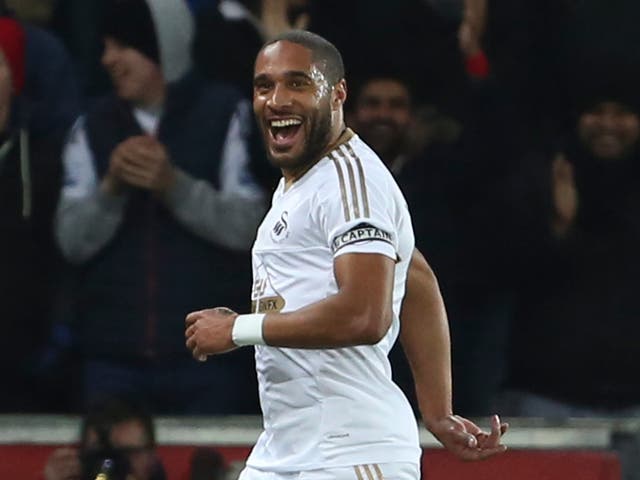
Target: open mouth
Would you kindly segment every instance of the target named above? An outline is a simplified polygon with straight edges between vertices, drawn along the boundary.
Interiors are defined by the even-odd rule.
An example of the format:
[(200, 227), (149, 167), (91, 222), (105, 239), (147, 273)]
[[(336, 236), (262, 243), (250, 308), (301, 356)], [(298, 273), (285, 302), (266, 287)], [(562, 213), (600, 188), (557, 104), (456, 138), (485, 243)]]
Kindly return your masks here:
[(296, 141), (301, 131), (302, 120), (295, 118), (286, 118), (284, 119), (276, 119), (268, 121), (270, 137), (275, 148), (279, 150), (290, 148)]

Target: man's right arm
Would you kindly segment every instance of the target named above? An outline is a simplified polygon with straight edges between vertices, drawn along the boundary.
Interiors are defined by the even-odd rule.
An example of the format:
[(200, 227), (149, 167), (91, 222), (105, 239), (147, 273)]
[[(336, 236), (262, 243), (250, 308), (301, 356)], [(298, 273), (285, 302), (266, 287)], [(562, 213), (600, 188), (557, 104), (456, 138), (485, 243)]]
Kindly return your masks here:
[(123, 194), (117, 195), (109, 192), (99, 183), (94, 165), (93, 156), (88, 144), (83, 119), (80, 119), (73, 128), (63, 152), (64, 184), (55, 216), (55, 232), (57, 241), (66, 259), (73, 263), (81, 263), (91, 258), (111, 240), (122, 220), (126, 198)]

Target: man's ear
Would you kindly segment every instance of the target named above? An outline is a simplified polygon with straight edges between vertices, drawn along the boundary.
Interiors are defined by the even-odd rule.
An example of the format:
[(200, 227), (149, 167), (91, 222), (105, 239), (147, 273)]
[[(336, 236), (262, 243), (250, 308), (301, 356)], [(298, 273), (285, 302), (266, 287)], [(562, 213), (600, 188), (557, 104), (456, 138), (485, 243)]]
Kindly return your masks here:
[(334, 86), (332, 98), (332, 106), (334, 109), (343, 107), (346, 101), (347, 97), (347, 87), (346, 80), (342, 79)]

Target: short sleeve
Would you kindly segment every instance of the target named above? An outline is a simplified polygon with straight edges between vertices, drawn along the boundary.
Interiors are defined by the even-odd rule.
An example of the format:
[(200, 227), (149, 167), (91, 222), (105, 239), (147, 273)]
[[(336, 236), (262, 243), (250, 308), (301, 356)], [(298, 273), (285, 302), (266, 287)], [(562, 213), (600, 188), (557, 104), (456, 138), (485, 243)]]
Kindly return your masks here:
[(348, 253), (377, 253), (390, 257), (395, 261), (397, 257), (398, 237), (393, 216), (392, 200), (393, 196), (389, 190), (389, 181), (380, 169), (365, 170), (364, 163), (353, 151), (341, 146), (329, 155), (331, 174), (320, 195), (321, 224), (328, 243), (335, 257)]

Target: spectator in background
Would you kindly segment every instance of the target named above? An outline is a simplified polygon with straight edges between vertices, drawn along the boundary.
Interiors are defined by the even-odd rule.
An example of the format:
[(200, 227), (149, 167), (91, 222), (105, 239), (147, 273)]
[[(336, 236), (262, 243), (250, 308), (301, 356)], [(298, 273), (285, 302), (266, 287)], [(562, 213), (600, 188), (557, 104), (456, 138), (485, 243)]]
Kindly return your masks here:
[(166, 478), (163, 467), (156, 452), (156, 436), (153, 420), (149, 413), (135, 404), (112, 398), (92, 407), (82, 421), (79, 448), (59, 448), (52, 453), (45, 464), (43, 475), (45, 480), (92, 480), (96, 478), (100, 468), (106, 459), (112, 460), (112, 479), (117, 480), (124, 480), (132, 477), (136, 480), (162, 480)]
[(582, 94), (575, 119), (575, 129), (566, 145), (546, 155), (531, 155), (520, 169), (521, 176), (515, 186), (517, 194), (516, 235), (521, 256), (516, 318), (511, 337), (510, 373), (504, 398), (508, 412), (515, 415), (555, 417), (598, 416), (640, 416), (640, 385), (637, 380), (637, 360), (640, 355), (640, 304), (636, 285), (640, 270), (640, 152), (640, 98), (637, 91), (638, 71), (626, 69), (622, 71), (600, 65), (601, 72), (589, 74), (583, 69), (582, 86), (575, 87)]
[(253, 413), (257, 395), (250, 380), (238, 382), (238, 378), (251, 379), (252, 356), (241, 355), (202, 364), (193, 361), (184, 346), (183, 320), (185, 313), (216, 298), (231, 298), (234, 305), (248, 304), (249, 268), (244, 268), (255, 229), (265, 210), (263, 194), (249, 178), (247, 141), (250, 107), (234, 89), (217, 84), (208, 85), (192, 72), (189, 53), (193, 25), (191, 15), (183, 0), (112, 0), (103, 25), (105, 48), (102, 60), (111, 77), (116, 92), (102, 99), (76, 125), (64, 150), (65, 184), (57, 210), (56, 234), (65, 258), (79, 266), (81, 281), (78, 329), (80, 346), (84, 356), (84, 389), (87, 402), (106, 394), (127, 394), (141, 399), (156, 413)]
[[(491, 415), (494, 399), (503, 377), (506, 331), (510, 313), (500, 244), (503, 240), (500, 207), (506, 183), (503, 161), (508, 145), (496, 142), (499, 122), (486, 113), (494, 110), (496, 97), (474, 86), (459, 93), (468, 109), (465, 115), (459, 114), (457, 119), (443, 113), (436, 107), (417, 104), (411, 83), (397, 73), (379, 73), (367, 77), (356, 90), (348, 118), (355, 131), (377, 152), (394, 174), (407, 200), (412, 216), (417, 247), (423, 252), (436, 272), (448, 307), (452, 338), (452, 352), (454, 375), (455, 407), (465, 416)], [(395, 379), (416, 408), (411, 378), (402, 355), (396, 346), (390, 356), (394, 364)]]
[(398, 76), (391, 74), (379, 74), (367, 78), (357, 91), (354, 108), (350, 110), (348, 121), (358, 133), (374, 150), (393, 173), (397, 175), (409, 160), (410, 148), (409, 140), (413, 121), (413, 102), (408, 82)]
[(0, 411), (30, 411), (46, 408), (47, 400), (38, 390), (33, 370), (38, 353), (42, 347), (48, 333), (53, 292), (59, 259), (56, 253), (52, 234), (54, 209), (61, 182), (61, 167), (59, 157), (63, 138), (55, 135), (36, 135), (31, 131), (24, 89), (27, 81), (26, 56), (27, 33), (21, 23), (8, 17), (0, 17), (0, 246), (0, 298), (3, 310), (0, 340), (0, 374), (4, 392), (0, 397)]
[[(45, 136), (56, 132), (64, 134), (79, 114), (81, 101), (75, 71), (69, 55), (59, 39), (44, 29), (21, 17), (16, 17), (24, 31), (25, 41), (25, 83), (23, 89), (23, 106), (31, 133), (38, 136)], [(11, 9), (6, 5), (5, 0), (0, 0), (0, 16), (9, 18), (13, 17)]]
[(229, 470), (229, 468), (224, 458), (220, 452), (212, 448), (201, 447), (194, 450), (191, 458), (190, 465), (189, 480), (224, 480)]

